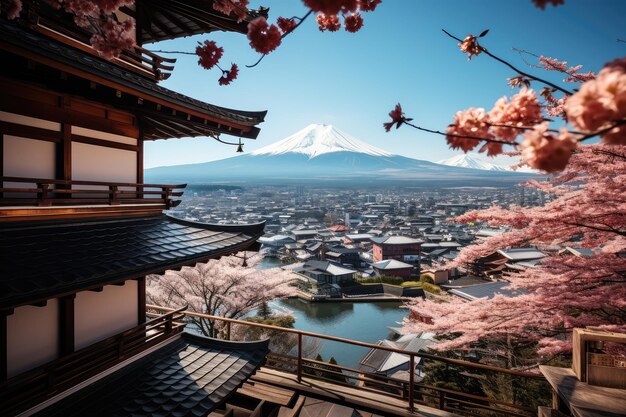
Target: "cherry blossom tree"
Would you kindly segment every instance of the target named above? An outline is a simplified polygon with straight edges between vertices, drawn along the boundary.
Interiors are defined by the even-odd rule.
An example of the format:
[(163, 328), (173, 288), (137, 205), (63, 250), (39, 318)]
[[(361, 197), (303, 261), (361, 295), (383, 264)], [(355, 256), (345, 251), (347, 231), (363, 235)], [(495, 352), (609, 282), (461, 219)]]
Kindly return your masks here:
[[(164, 275), (148, 275), (146, 289), (148, 303), (175, 308), (188, 306), (188, 311), (235, 319), (240, 318), (258, 308), (261, 304), (276, 299), (284, 298), (295, 294), (295, 288), (291, 284), (293, 279), (291, 274), (278, 268), (260, 269), (256, 268), (262, 259), (261, 255), (256, 254), (247, 258), (248, 267), (243, 267), (240, 256), (229, 256), (199, 264), (193, 267), (184, 267), (179, 271), (167, 271)], [(191, 317), (192, 323), (205, 335), (215, 338), (223, 327), (223, 323), (218, 321)]]
[[(514, 155), (521, 155), (523, 164), (547, 173), (557, 173), (564, 169), (580, 144), (598, 136), (602, 143), (613, 145), (626, 145), (626, 58), (618, 59), (606, 64), (597, 75), (590, 71), (581, 73), (582, 65), (568, 66), (567, 62), (515, 49), (523, 56), (534, 56), (539, 63), (530, 67), (564, 73), (563, 85), (559, 85), (520, 69), (487, 49), (478, 41), (487, 35), (490, 30), (485, 30), (477, 36), (470, 34), (461, 39), (444, 30), (446, 35), (457, 41), (460, 51), (468, 55), (468, 61), (483, 54), (506, 66), (516, 74), (507, 80), (510, 87), (519, 87), (520, 91), (509, 98), (503, 97), (497, 100), (490, 111), (480, 108), (471, 108), (457, 112), (445, 132), (420, 126), (414, 123), (412, 118), (405, 116), (401, 105), (397, 104), (389, 114), (391, 121), (383, 124), (386, 131), (406, 125), (422, 131), (445, 136), (448, 144), (452, 149), (460, 149), (466, 153), (479, 147), (479, 152), (486, 152), (489, 157), (505, 153), (505, 145), (514, 149)], [(550, 2), (554, 7), (563, 4), (564, 0), (533, 0), (543, 10)], [(551, 117), (568, 124), (558, 129), (551, 128)], [(580, 84), (580, 88), (572, 89), (564, 84)], [(541, 88), (538, 95), (530, 86), (535, 85)]]
[(503, 248), (526, 246), (548, 247), (555, 246), (571, 246), (589, 249), (594, 253), (586, 256), (578, 256), (554, 253), (543, 259), (538, 267), (526, 269), (507, 278), (516, 297), (497, 295), (491, 299), (481, 299), (469, 302), (453, 299), (444, 303), (418, 300), (409, 305), (414, 317), (429, 317), (431, 320), (409, 320), (404, 323), (408, 331), (432, 331), (448, 337), (437, 345), (437, 349), (444, 350), (470, 346), (478, 342), (512, 339), (513, 343), (535, 343), (539, 354), (548, 356), (568, 352), (571, 348), (570, 331), (576, 327), (592, 327), (609, 331), (626, 332), (626, 146), (602, 144), (579, 146), (562, 174), (545, 181), (532, 180), (525, 185), (554, 195), (554, 199), (541, 207), (493, 207), (489, 209), (469, 212), (455, 219), (460, 223), (483, 222), (494, 227), (508, 225), (509, 231), (464, 248), (459, 255), (448, 267), (460, 267)]

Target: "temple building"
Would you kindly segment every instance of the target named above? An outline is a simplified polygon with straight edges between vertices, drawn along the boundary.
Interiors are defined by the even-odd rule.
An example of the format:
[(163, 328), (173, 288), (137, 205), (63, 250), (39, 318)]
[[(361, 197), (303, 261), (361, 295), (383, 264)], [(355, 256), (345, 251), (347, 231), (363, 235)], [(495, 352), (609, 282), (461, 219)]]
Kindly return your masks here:
[(19, 18), (7, 21), (5, 9), (0, 17), (0, 183), (0, 415), (184, 415), (191, 410), (207, 414), (251, 375), (264, 362), (268, 342), (232, 344), (182, 333), (181, 311), (146, 319), (145, 277), (254, 247), (264, 228), (264, 223), (233, 226), (202, 224), (174, 219), (163, 212), (179, 204), (185, 184), (143, 184), (143, 149), (146, 141), (200, 136), (219, 139), (220, 135), (255, 139), (266, 112), (239, 111), (205, 103), (158, 85), (174, 68), (175, 59), (165, 59), (143, 48), (148, 43), (219, 30), (246, 33), (248, 21), (258, 16), (253, 11), (242, 21), (215, 11), (208, 0), (176, 2), (139, 0), (116, 15), (119, 20), (135, 17), (137, 46), (113, 60), (103, 60), (87, 41), (91, 34), (75, 25), (71, 15), (42, 1), (25, 1)]

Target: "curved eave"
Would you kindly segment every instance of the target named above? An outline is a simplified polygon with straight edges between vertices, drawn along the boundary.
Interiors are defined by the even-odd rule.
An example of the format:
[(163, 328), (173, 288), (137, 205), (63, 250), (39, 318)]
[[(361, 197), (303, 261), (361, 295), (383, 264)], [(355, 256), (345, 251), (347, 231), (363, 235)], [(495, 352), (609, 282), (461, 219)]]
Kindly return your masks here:
[(264, 227), (264, 223), (245, 225), (211, 225), (175, 219), (165, 215), (153, 215), (134, 218), (109, 218), (90, 220), (78, 220), (36, 223), (18, 222), (5, 225), (0, 229), (0, 309), (13, 308), (100, 287), (188, 266), (255, 247)]
[[(242, 111), (209, 104), (158, 85), (154, 80), (148, 79), (108, 61), (92, 55), (32, 31), (25, 29), (15, 24), (0, 18), (0, 49), (68, 74), (81, 78), (113, 90), (114, 95), (133, 97), (133, 100), (110, 99), (113, 105), (141, 115), (145, 113), (166, 119), (170, 119), (193, 129), (194, 123), (215, 132), (248, 138), (256, 138), (259, 132), (257, 125), (264, 121), (267, 111)], [(168, 134), (163, 132), (153, 138), (166, 138)], [(85, 90), (86, 95), (92, 94), (89, 90)], [(183, 137), (174, 135), (169, 137)]]

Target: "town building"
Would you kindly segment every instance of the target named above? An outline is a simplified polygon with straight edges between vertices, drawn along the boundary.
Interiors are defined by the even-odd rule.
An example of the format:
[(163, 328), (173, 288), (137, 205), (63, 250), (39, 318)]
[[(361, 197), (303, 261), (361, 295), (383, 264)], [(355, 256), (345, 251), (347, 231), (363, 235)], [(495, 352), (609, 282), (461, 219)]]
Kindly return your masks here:
[(387, 236), (389, 237), (371, 238), (373, 245), (373, 262), (379, 262), (385, 260), (392, 259), (413, 264), (419, 266), (419, 264), (422, 240), (403, 236)]

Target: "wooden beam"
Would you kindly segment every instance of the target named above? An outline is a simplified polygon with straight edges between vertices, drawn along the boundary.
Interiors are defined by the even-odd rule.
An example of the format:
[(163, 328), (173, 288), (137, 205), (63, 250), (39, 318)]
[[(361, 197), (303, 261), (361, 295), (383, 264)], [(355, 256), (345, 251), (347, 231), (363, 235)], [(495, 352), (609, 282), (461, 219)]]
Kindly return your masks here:
[(72, 294), (59, 298), (59, 350), (60, 356), (64, 356), (74, 352), (75, 348), (75, 294)]
[(146, 277), (142, 277), (137, 280), (137, 294), (138, 316), (138, 324), (143, 324), (146, 320)]
[(12, 314), (14, 310), (10, 309), (0, 311), (0, 381), (4, 381), (7, 379), (8, 363), (8, 316)]
[[(1, 128), (0, 129), (0, 176), (4, 176), (4, 134)], [(4, 188), (4, 183), (0, 181), (0, 188)], [(2, 192), (0, 192), (0, 198), (1, 200), (4, 196)]]
[(0, 129), (4, 135), (10, 135), (24, 137), (31, 139), (55, 142), (61, 142), (62, 138), (62, 133), (57, 131), (45, 129), (29, 126), (0, 121)]
[(80, 135), (73, 134), (71, 135), (72, 141), (82, 143), (111, 148), (113, 148), (131, 151), (137, 151), (137, 146), (135, 145), (121, 143), (104, 140)]
[[(144, 179), (144, 142), (143, 133), (140, 133), (140, 137), (138, 138), (137, 145), (137, 164), (136, 162), (137, 170), (136, 179), (137, 183), (143, 183)], [(140, 195), (138, 198), (142, 198)]]
[(48, 301), (49, 300), (42, 300), (31, 304), (31, 306), (40, 307), (45, 307), (47, 305)]

